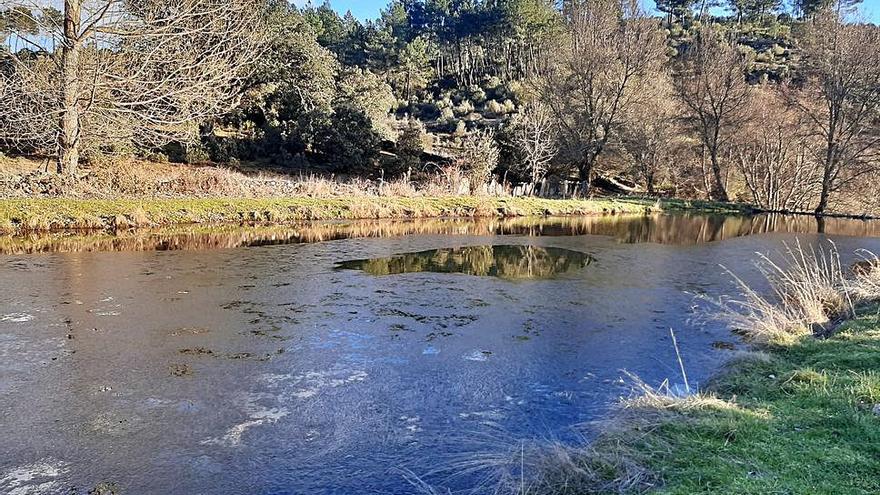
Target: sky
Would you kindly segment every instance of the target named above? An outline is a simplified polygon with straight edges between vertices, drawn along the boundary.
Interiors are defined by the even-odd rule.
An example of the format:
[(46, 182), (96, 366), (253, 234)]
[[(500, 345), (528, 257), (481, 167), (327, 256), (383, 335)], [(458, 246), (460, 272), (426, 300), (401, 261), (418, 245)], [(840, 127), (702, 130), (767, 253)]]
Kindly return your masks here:
[[(340, 12), (344, 13), (349, 10), (358, 18), (362, 20), (371, 19), (378, 17), (380, 10), (388, 4), (388, 0), (331, 0), (331, 5)], [(863, 0), (862, 9), (866, 17), (876, 23), (880, 24), (880, 0)], [(293, 0), (298, 5), (302, 5), (309, 0)], [(313, 5), (320, 5), (324, 0), (312, 0)], [(653, 7), (653, 0), (645, 0), (646, 5)]]

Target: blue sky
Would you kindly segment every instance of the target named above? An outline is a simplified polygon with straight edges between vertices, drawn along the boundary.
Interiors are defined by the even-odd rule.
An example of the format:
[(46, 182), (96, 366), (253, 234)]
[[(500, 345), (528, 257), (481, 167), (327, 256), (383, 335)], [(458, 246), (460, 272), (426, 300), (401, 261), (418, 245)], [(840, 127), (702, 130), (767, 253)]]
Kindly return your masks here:
[[(378, 17), (379, 11), (388, 4), (388, 0), (331, 0), (331, 5), (339, 11), (343, 13), (349, 10), (357, 17), (361, 19), (370, 19)], [(864, 0), (862, 7), (864, 12), (869, 19), (873, 19), (874, 23), (880, 23), (880, 0)], [(295, 0), (296, 4), (301, 5), (305, 4), (308, 0)], [(323, 0), (312, 0), (312, 3), (316, 5), (323, 3)], [(653, 0), (645, 0), (647, 5), (653, 7)]]

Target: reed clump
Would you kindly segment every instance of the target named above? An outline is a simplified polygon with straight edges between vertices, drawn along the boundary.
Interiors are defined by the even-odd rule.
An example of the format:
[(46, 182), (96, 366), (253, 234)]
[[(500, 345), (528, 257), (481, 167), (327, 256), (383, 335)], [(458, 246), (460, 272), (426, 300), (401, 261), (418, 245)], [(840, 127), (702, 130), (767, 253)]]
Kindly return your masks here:
[(853, 317), (857, 306), (873, 300), (880, 296), (880, 264), (875, 254), (865, 251), (859, 252), (862, 261), (850, 268), (843, 265), (835, 243), (829, 241), (818, 246), (805, 246), (799, 240), (792, 246), (786, 245), (781, 261), (777, 262), (766, 255), (760, 254), (756, 266), (770, 290), (765, 293), (755, 289), (738, 276), (731, 273), (740, 294), (712, 302), (719, 318), (726, 321), (749, 341), (758, 344), (786, 344), (804, 336), (827, 333), (838, 323)]

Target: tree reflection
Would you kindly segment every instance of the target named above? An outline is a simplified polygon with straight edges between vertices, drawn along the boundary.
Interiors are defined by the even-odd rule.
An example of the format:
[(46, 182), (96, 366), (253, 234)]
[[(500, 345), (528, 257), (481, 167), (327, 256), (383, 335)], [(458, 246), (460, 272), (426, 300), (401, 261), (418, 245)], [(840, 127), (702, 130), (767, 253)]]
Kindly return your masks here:
[(514, 280), (519, 279), (548, 279), (560, 274), (579, 270), (593, 263), (595, 259), (588, 254), (564, 249), (532, 246), (502, 245), (500, 246), (475, 246), (432, 250), (398, 255), (386, 258), (348, 261), (338, 264), (339, 269), (361, 270), (372, 275), (380, 276), (397, 274), (426, 272), (441, 273), (460, 273), (477, 276), (488, 276)]
[(837, 218), (818, 219), (808, 216), (790, 216), (774, 214), (747, 216), (734, 216), (687, 214), (661, 214), (657, 215), (611, 215), (587, 217), (539, 217), (460, 219), (376, 220), (338, 222), (317, 222), (288, 225), (257, 226), (217, 225), (182, 226), (158, 229), (140, 229), (112, 232), (61, 232), (14, 237), (0, 235), (0, 254), (22, 254), (47, 252), (186, 250), (219, 249), (284, 244), (323, 242), (342, 239), (392, 237), (408, 235), (551, 236), (600, 235), (625, 243), (651, 243), (687, 245), (719, 241), (736, 237), (767, 233), (825, 234), (829, 235), (873, 237), (880, 237), (880, 221), (867, 221)]

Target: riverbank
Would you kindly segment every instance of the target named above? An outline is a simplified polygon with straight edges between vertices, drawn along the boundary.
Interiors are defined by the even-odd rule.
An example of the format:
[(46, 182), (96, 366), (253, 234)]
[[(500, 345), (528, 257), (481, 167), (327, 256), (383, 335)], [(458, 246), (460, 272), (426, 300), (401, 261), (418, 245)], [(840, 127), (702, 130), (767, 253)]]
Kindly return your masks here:
[(738, 494), (753, 493), (871, 494), (880, 492), (880, 376), (880, 317), (875, 307), (846, 323), (830, 339), (804, 337), (791, 344), (770, 348), (763, 352), (745, 356), (711, 384), (708, 396), (659, 404), (649, 401), (641, 406), (636, 402), (628, 414), (641, 417), (624, 437), (626, 453), (653, 475), (645, 479), (663, 486), (655, 491), (663, 494), (722, 493)]
[(574, 216), (584, 215), (640, 214), (687, 210), (718, 213), (748, 213), (748, 208), (740, 205), (681, 201), (659, 201), (652, 199), (630, 199), (558, 200), (530, 198), (482, 197), (354, 197), (307, 198), (226, 199), (210, 198), (174, 199), (70, 199), (63, 198), (0, 199), (0, 233), (15, 234), (71, 229), (116, 229), (194, 224), (283, 223), (314, 220), (393, 219), (456, 217)]
[[(550, 453), (534, 493), (561, 494), (587, 493), (724, 494), (808, 493), (813, 494), (880, 494), (880, 305), (880, 260), (867, 252), (852, 268), (843, 267), (833, 246), (817, 253), (794, 247), (789, 254), (796, 260), (791, 268), (772, 266), (765, 274), (780, 299), (772, 303), (744, 286), (740, 302), (722, 303), (718, 309), (723, 312), (736, 308), (740, 316), (726, 315), (755, 347), (741, 352), (699, 393), (684, 395), (673, 394), (667, 387), (653, 388), (634, 378), (637, 394), (622, 401), (617, 415), (602, 427), (600, 437), (588, 447), (564, 449), (564, 454)], [(806, 317), (814, 309), (824, 313), (811, 320)]]

